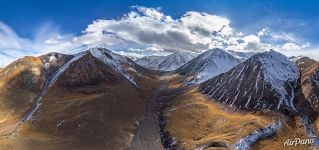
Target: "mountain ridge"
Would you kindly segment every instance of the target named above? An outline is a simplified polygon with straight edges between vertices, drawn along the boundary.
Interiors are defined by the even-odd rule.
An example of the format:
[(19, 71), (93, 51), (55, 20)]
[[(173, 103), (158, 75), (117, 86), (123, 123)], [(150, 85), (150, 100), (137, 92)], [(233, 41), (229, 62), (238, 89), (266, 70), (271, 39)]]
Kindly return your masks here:
[(195, 57), (195, 55), (191, 53), (187, 52), (175, 52), (175, 53), (165, 56), (147, 56), (137, 60), (136, 62), (140, 65), (151, 69), (165, 71), (172, 71), (176, 69), (182, 65), (186, 63)]
[(225, 72), (227, 71), (241, 62), (241, 61), (225, 51), (224, 51), (220, 49), (213, 49), (207, 51), (193, 59), (176, 70), (175, 73), (188, 77), (192, 77), (189, 80), (190, 83), (197, 84), (205, 81), (215, 76)]
[[(296, 111), (292, 101), (294, 100), (294, 89), (297, 85), (297, 81), (299, 77), (299, 72), (297, 67), (293, 63), (289, 61), (287, 57), (275, 51), (271, 51), (258, 54), (250, 58), (227, 72), (209, 80), (199, 86), (203, 93), (224, 103), (230, 104), (231, 107), (237, 107), (245, 109), (273, 109), (280, 110), (284, 107), (289, 110)], [(226, 97), (226, 92), (228, 96)]]

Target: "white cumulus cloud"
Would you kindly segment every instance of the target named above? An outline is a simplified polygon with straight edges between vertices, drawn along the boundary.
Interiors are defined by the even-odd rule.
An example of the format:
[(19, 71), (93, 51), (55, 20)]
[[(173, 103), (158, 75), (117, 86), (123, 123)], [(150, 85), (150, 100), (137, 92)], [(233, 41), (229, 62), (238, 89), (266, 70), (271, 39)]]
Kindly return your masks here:
[(243, 51), (262, 51), (272, 49), (280, 51), (302, 51), (303, 49), (310, 48), (311, 44), (305, 41), (301, 40), (292, 33), (280, 32), (274, 32), (270, 29), (262, 26), (260, 32), (246, 34), (237, 30), (232, 27), (230, 19), (219, 15), (203, 12), (191, 11), (187, 12), (178, 18), (174, 18), (162, 12), (160, 8), (152, 8), (137, 6), (133, 6), (131, 11), (117, 19), (101, 19), (95, 20), (84, 29), (81, 34), (77, 36), (70, 34), (61, 34), (58, 29), (51, 24), (45, 25), (37, 31), (34, 39), (28, 39), (22, 38), (12, 29), (0, 21), (0, 66), (6, 64), (16, 58), (26, 55), (44, 54), (50, 51), (63, 52), (75, 52), (70, 50), (85, 46), (95, 46), (102, 45), (121, 54), (139, 57), (152, 54), (167, 54), (171, 52), (178, 51), (202, 52), (209, 49), (218, 47), (219, 48)]

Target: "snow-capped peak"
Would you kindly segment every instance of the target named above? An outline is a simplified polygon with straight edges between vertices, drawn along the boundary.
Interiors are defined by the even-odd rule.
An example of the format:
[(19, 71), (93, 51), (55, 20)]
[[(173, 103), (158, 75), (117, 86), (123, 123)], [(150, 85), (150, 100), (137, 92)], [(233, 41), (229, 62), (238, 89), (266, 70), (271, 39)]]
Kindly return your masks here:
[[(292, 62), (289, 59), (289, 58), (278, 52), (271, 50), (272, 51), (261, 53), (263, 54), (257, 55), (256, 54), (256, 58), (261, 62), (263, 71), (266, 81), (270, 82), (272, 88), (276, 89), (281, 96), (282, 99), (286, 99), (284, 98), (289, 95), (289, 96), (291, 100), (290, 102), (284, 102), (288, 105), (289, 105), (295, 110), (292, 100), (294, 96), (294, 89), (297, 83), (297, 81), (300, 76), (298, 67)], [(288, 93), (288, 92), (286, 88), (287, 81), (290, 88), (290, 92), (292, 92), (293, 93)], [(284, 101), (280, 101), (282, 102), (278, 104), (278, 109), (279, 109)], [(289, 82), (293, 82), (294, 83), (289, 83)]]
[[(268, 74), (268, 77), (272, 77), (273, 79), (282, 81), (293, 80), (297, 80), (299, 77), (300, 76), (298, 68), (294, 63), (289, 60), (289, 58), (282, 54), (278, 52), (271, 50), (272, 51), (262, 53), (255, 56), (262, 64), (263, 65), (264, 73)], [(277, 82), (273, 82), (274, 85), (278, 83)]]
[(201, 85), (202, 92), (220, 101), (230, 104), (231, 108), (235, 106), (248, 109), (267, 109), (274, 108), (278, 110), (287, 109), (294, 111), (296, 111), (294, 104), (294, 92), (297, 85), (297, 81), (300, 75), (297, 66), (285, 56), (275, 51), (271, 50), (271, 51), (258, 54), (253, 56), (244, 62), (236, 66), (224, 74), (222, 74), (211, 79)]
[(182, 75), (187, 76), (193, 76), (194, 78), (190, 80), (192, 81), (190, 82), (194, 84), (203, 82), (215, 76), (228, 71), (230, 69), (241, 62), (241, 61), (228, 53), (227, 52), (220, 49), (213, 49), (205, 52), (200, 55), (187, 63), (178, 69), (176, 72)]
[(181, 51), (165, 56), (147, 56), (140, 59), (136, 61), (139, 65), (152, 69), (156, 70), (167, 71), (171, 71), (176, 69), (181, 66), (195, 57), (195, 54), (187, 52), (179, 52)]
[(134, 77), (127, 72), (125, 68), (124, 63), (126, 63), (129, 65), (131, 65), (129, 61), (126, 57), (123, 57), (104, 48), (91, 48), (87, 51), (89, 52), (95, 57), (111, 67), (117, 71), (122, 75), (128, 80), (136, 86), (137, 86), (136, 82), (134, 81)]

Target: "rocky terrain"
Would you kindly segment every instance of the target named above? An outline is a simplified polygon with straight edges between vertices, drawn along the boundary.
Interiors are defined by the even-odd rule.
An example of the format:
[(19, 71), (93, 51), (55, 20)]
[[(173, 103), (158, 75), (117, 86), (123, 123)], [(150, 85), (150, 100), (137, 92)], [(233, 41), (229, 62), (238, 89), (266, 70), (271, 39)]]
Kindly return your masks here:
[(315, 109), (317, 112), (319, 109), (318, 103), (319, 97), (318, 98), (319, 94), (319, 63), (313, 60), (306, 57), (305, 57), (298, 59), (296, 62), (299, 66), (301, 73), (301, 84), (302, 92), (304, 96), (311, 104)]

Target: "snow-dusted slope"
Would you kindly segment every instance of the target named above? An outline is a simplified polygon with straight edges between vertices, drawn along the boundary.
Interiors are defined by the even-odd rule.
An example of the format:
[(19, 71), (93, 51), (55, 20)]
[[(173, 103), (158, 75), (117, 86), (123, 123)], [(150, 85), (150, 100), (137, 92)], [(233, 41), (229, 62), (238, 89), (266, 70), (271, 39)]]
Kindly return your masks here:
[(235, 146), (234, 149), (237, 150), (249, 150), (251, 145), (258, 141), (272, 136), (276, 134), (277, 130), (278, 130), (282, 127), (282, 123), (283, 122), (279, 121), (264, 128), (258, 130), (250, 134), (246, 137), (241, 139), (240, 140)]
[(191, 77), (190, 82), (193, 83), (200, 83), (220, 74), (226, 72), (233, 67), (241, 62), (241, 61), (228, 53), (220, 49), (213, 49), (205, 52), (200, 55), (187, 63), (178, 69), (177, 68), (176, 73), (186, 76), (187, 76)]
[(88, 50), (92, 55), (111, 67), (116, 70), (128, 80), (132, 83), (137, 86), (136, 82), (134, 81), (134, 77), (127, 71), (126, 67), (128, 67), (132, 66), (132, 65), (129, 59), (120, 55), (114, 53), (104, 48), (92, 48)]
[(242, 61), (244, 61), (248, 59), (254, 55), (258, 54), (258, 52), (242, 52), (230, 50), (228, 50), (226, 51), (235, 57)]
[(297, 85), (297, 81), (300, 75), (297, 66), (285, 56), (277, 52), (271, 50), (271, 51), (258, 54), (252, 57), (246, 61), (238, 65), (226, 73), (215, 77), (202, 84), (200, 87), (202, 92), (212, 98), (227, 104), (235, 108), (241, 108), (250, 110), (270, 109), (284, 110), (285, 109), (296, 111), (294, 104), (294, 92)]
[(179, 67), (186, 63), (195, 57), (195, 55), (191, 53), (183, 52), (175, 52), (175, 53), (165, 56), (147, 56), (140, 59), (136, 61), (138, 64), (151, 69), (156, 70), (166, 71), (170, 71), (174, 70)]
[(153, 69), (155, 70), (159, 63), (160, 64), (166, 56), (147, 56), (136, 60), (136, 63), (140, 65), (148, 68)]
[(40, 56), (41, 59), (43, 64), (44, 64), (46, 74), (49, 76), (66, 63), (71, 60), (74, 56), (75, 55), (67, 55), (59, 53), (53, 52), (48, 54)]

